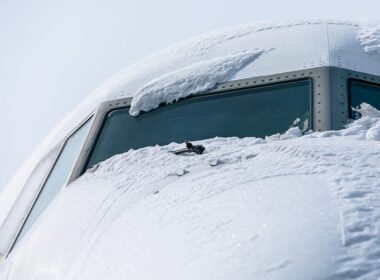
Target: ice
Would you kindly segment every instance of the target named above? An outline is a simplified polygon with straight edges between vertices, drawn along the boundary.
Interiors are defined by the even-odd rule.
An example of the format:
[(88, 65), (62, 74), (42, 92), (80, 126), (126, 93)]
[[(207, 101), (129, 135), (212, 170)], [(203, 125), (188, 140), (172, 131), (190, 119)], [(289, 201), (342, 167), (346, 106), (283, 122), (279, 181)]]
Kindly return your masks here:
[(233, 77), (239, 70), (259, 57), (265, 51), (255, 49), (239, 52), (235, 54), (222, 57), (218, 57), (193, 64), (184, 68), (169, 73), (152, 80), (152, 81), (137, 91), (133, 98), (130, 110), (130, 115), (137, 116), (141, 112), (148, 111), (158, 107), (161, 103), (171, 103), (185, 97), (206, 91), (213, 88), (218, 83), (227, 81)]

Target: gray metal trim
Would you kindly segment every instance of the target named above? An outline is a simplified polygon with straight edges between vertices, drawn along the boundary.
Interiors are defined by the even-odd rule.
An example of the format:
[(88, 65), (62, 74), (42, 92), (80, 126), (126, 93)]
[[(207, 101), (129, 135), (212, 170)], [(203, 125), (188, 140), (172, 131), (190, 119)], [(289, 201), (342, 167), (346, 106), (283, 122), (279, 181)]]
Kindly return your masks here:
[(5, 260), (8, 256), (15, 244), (15, 242), (22, 228), (23, 227), (30, 212), (35, 203), (35, 202), (47, 180), (51, 173), (54, 166), (62, 151), (64, 145), (64, 141), (60, 141), (56, 146), (43, 156), (30, 174), (23, 187), (16, 199), (7, 216), (4, 221), (3, 225), (7, 222), (11, 215), (11, 212), (16, 210), (14, 209), (18, 207), (19, 203), (20, 204), (19, 200), (25, 190), (25, 186), (26, 186), (36, 170), (39, 166), (46, 158), (46, 157), (52, 153), (56, 153), (53, 160), (51, 165), (46, 173), (44, 178), (40, 183), (36, 192), (32, 200), (28, 206), (21, 219), (21, 223), (17, 227), (14, 232), (14, 235), (10, 238), (12, 238), (11, 243), (7, 244), (7, 248), (4, 252), (0, 252), (0, 256), (4, 258)]
[[(312, 68), (289, 72), (231, 81), (219, 84), (213, 89), (197, 95), (200, 96), (212, 93), (221, 93), (239, 89), (251, 88), (307, 78), (312, 79), (312, 129), (315, 131), (324, 131), (334, 129), (341, 129), (347, 121), (348, 117), (348, 95), (347, 84), (349, 78), (354, 78), (374, 83), (380, 83), (380, 77), (378, 77), (338, 67), (325, 67)], [(82, 150), (79, 156), (68, 183), (70, 183), (80, 176), (89, 154), (99, 131), (108, 112), (118, 108), (127, 107), (131, 105), (132, 97), (121, 99), (101, 103), (95, 113), (95, 117), (91, 128)]]
[(332, 100), (332, 107), (331, 111), (332, 119), (332, 129), (339, 129), (343, 128), (347, 121), (349, 117), (349, 109), (348, 107), (349, 103), (348, 99), (349, 97), (348, 80), (353, 79), (374, 84), (380, 85), (380, 77), (343, 68), (335, 67), (331, 67), (332, 84), (331, 82), (332, 90), (331, 98)]
[[(17, 238), (29, 215), (31, 210), (35, 204), (37, 199), (46, 183), (46, 182), (55, 166), (57, 161), (60, 156), (67, 141), (76, 131), (86, 123), (91, 120), (94, 114), (91, 113), (79, 123), (60, 141), (42, 157), (36, 166), (30, 174), (28, 179), (26, 180), (25, 184), (27, 184), (30, 177), (36, 169), (41, 162), (46, 158), (46, 156), (55, 151), (58, 154), (56, 154), (52, 164), (49, 169), (39, 186), (38, 191), (34, 195), (33, 201), (31, 203), (28, 207), (28, 210), (23, 214), (22, 221), (18, 226), (12, 239), (11, 243), (7, 245), (8, 249), (4, 252), (0, 252), (0, 262), (2, 258), (6, 259), (9, 255), (15, 245)], [(72, 168), (69, 174), (72, 174), (76, 164), (78, 161), (79, 154), (73, 163), (75, 163)], [(17, 200), (19, 199), (18, 197), (9, 212), (14, 211), (14, 207), (17, 207)], [(70, 181), (71, 175), (70, 175), (62, 187), (65, 187), (68, 183)], [(24, 190), (24, 188), (20, 191), (19, 198)], [(86, 140), (88, 137), (88, 131), (85, 138)], [(4, 222), (5, 223), (9, 215), (9, 213)], [(92, 124), (89, 125), (92, 127)]]
[[(298, 80), (307, 78), (312, 80), (312, 128), (318, 130), (326, 129), (323, 125), (326, 121), (322, 113), (329, 112), (322, 107), (325, 106), (324, 102), (316, 98), (317, 84), (319, 85), (323, 84), (323, 78), (325, 77), (326, 69), (325, 67), (320, 67), (318, 68), (308, 69), (258, 77), (231, 81), (219, 84), (213, 89), (197, 95), (198, 96), (206, 95), (212, 93), (221, 93), (233, 90), (276, 84), (277, 83)], [(130, 106), (132, 101), (132, 97), (119, 99), (102, 103), (96, 111), (94, 121), (74, 169), (68, 183), (70, 183), (80, 176), (92, 147), (105, 118), (108, 112), (115, 109)], [(314, 113), (317, 109), (321, 112), (320, 121), (314, 120)], [(324, 92), (320, 90), (320, 98), (328, 96), (329, 92)], [(327, 119), (330, 123), (330, 118)]]

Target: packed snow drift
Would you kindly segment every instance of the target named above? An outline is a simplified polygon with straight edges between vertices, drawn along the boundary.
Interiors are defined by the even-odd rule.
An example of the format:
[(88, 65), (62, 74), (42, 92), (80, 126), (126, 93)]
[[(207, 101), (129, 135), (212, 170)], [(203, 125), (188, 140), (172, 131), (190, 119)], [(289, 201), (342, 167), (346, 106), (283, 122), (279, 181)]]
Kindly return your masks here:
[(133, 98), (130, 110), (131, 115), (136, 116), (142, 111), (148, 111), (156, 108), (163, 103), (171, 103), (180, 99), (197, 93), (201, 93), (213, 88), (219, 83), (230, 80), (238, 71), (259, 56), (265, 51), (260, 50), (242, 51), (242, 52), (224, 57), (219, 57), (197, 63), (176, 71), (166, 74), (155, 79), (137, 91)]
[[(14, 252), (13, 266), (9, 273), (11, 279), (25, 279), (35, 265), (46, 267), (45, 277), (59, 279), (201, 279), (299, 279), (377, 279), (380, 275), (380, 112), (364, 103), (359, 110), (363, 117), (351, 123), (343, 130), (310, 133), (303, 136), (295, 127), (281, 135), (274, 135), (265, 139), (253, 138), (216, 138), (196, 142), (207, 147), (204, 154), (174, 155), (171, 151), (184, 145), (179, 143), (139, 149), (115, 156), (93, 168), (62, 192), (26, 238), (25, 242)], [(60, 223), (53, 222), (59, 216)], [(54, 247), (54, 259), (50, 249)]]

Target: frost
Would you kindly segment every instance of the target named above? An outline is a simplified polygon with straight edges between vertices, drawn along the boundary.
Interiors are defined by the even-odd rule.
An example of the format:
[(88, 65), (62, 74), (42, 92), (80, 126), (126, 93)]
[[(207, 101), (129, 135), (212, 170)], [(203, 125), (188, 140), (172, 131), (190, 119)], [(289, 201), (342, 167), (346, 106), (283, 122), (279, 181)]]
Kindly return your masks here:
[(206, 91), (212, 88), (217, 84), (228, 80), (234, 76), (238, 71), (261, 55), (265, 51), (254, 49), (256, 50), (243, 51), (235, 54), (222, 57), (218, 57), (197, 63), (159, 77), (153, 80), (138, 90), (133, 99), (130, 110), (130, 115), (137, 116), (142, 111), (148, 111), (158, 107), (162, 103), (171, 103), (187, 96)]
[(380, 59), (380, 21), (376, 20), (378, 21), (368, 21), (361, 23), (358, 30), (357, 37), (359, 41), (365, 52), (366, 52), (371, 55), (372, 55), (378, 59)]

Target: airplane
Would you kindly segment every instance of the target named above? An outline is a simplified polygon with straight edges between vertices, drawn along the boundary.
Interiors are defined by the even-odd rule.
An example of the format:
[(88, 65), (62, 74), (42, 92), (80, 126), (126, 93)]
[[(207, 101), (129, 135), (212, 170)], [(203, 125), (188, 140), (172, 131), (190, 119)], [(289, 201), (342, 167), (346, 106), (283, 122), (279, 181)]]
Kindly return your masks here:
[(307, 20), (285, 20), (245, 24), (211, 32), (164, 49), (127, 67), (102, 84), (62, 120), (19, 170), (0, 196), (0, 279), (319, 279), (378, 279), (380, 275), (380, 35), (380, 23), (374, 21)]

